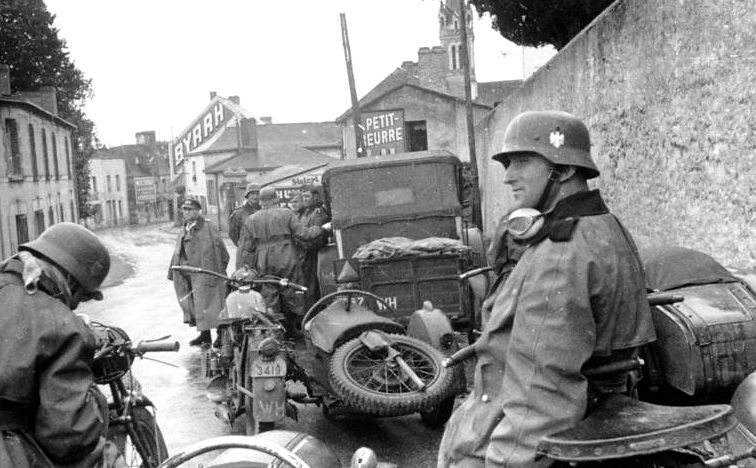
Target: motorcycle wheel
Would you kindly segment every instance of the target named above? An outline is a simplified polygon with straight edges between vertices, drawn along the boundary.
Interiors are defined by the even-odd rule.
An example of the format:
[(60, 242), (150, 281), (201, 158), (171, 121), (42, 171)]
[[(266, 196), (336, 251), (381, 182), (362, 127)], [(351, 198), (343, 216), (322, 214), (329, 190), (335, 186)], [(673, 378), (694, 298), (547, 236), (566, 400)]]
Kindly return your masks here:
[(440, 404), (451, 395), (452, 383), (452, 371), (441, 366), (443, 357), (439, 351), (423, 341), (403, 335), (389, 334), (393, 347), (413, 370), (425, 382), (425, 388), (420, 392), (411, 385), (409, 378), (396, 366), (387, 361), (384, 354), (373, 353), (357, 338), (350, 340), (336, 349), (330, 360), (329, 383), (333, 389), (343, 401), (344, 405), (364, 413), (379, 416), (399, 416), (427, 410)]
[(118, 445), (128, 468), (156, 468), (160, 463), (168, 458), (167, 447), (161, 431), (152, 412), (147, 407), (134, 406), (131, 415), (134, 432), (133, 436), (124, 433), (125, 439)]
[(421, 410), (420, 413), (421, 420), (426, 427), (437, 428), (443, 426), (450, 418), (453, 411), (456, 396), (453, 395), (446, 398), (434, 407), (427, 410)]
[[(244, 393), (245, 430), (246, 436), (252, 436), (257, 434), (275, 429), (275, 422), (262, 422), (255, 419), (253, 413), (253, 399)], [(251, 359), (247, 359), (247, 363), (245, 371), (245, 388), (252, 390), (251, 368)]]

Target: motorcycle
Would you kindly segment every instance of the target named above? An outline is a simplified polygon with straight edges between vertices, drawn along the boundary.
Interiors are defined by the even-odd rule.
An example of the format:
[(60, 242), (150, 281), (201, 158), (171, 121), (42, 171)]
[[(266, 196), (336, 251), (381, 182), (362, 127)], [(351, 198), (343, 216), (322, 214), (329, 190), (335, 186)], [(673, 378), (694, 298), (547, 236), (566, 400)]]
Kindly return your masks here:
[[(441, 425), (450, 417), (456, 395), (465, 389), (464, 372), (446, 370), (441, 365), (444, 355), (458, 350), (451, 326), (442, 312), (433, 309), (430, 303), (415, 313), (406, 328), (396, 320), (380, 315), (369, 308), (368, 303), (380, 303), (383, 310), (393, 310), (383, 300), (367, 292), (356, 290), (337, 291), (323, 297), (310, 308), (301, 321), (301, 338), (287, 339), (283, 316), (273, 313), (266, 308), (261, 295), (253, 288), (266, 283), (301, 290), (305, 288), (280, 278), (230, 277), (196, 267), (174, 266), (174, 270), (197, 274), (210, 274), (224, 279), (233, 291), (228, 296), (220, 327), (222, 344), (220, 349), (211, 348), (207, 355), (207, 368), (216, 374), (208, 387), (208, 395), (216, 404), (216, 415), (231, 423), (244, 412), (246, 433), (250, 435), (269, 430), (286, 417), (298, 420), (298, 410), (294, 403), (319, 405), (327, 417), (349, 414), (377, 416), (396, 416), (418, 413), (427, 425)], [(297, 390), (296, 383), (302, 384), (305, 391)]]
[(95, 383), (101, 387), (108, 398), (108, 430), (107, 439), (114, 443), (128, 467), (153, 468), (169, 457), (161, 430), (156, 421), (154, 405), (142, 391), (141, 385), (132, 374), (132, 365), (135, 358), (153, 352), (174, 352), (179, 350), (179, 343), (162, 338), (158, 340), (133, 342), (124, 330), (93, 321), (84, 316), (82, 317), (97, 337), (99, 346), (94, 356), (92, 367)]
[[(538, 447), (538, 457), (552, 459), (558, 466), (645, 467), (709, 467), (754, 466), (749, 459), (756, 459), (756, 362), (748, 358), (756, 351), (756, 342), (749, 337), (756, 334), (756, 292), (744, 281), (734, 276), (709, 256), (689, 249), (665, 246), (641, 251), (650, 292), (648, 297), (658, 341), (641, 348), (640, 357), (582, 370), (587, 379), (632, 370), (640, 379), (627, 394), (610, 395), (600, 398), (584, 419), (575, 426), (542, 439)], [(452, 367), (475, 356), (475, 345), (470, 345), (443, 361), (445, 366)]]

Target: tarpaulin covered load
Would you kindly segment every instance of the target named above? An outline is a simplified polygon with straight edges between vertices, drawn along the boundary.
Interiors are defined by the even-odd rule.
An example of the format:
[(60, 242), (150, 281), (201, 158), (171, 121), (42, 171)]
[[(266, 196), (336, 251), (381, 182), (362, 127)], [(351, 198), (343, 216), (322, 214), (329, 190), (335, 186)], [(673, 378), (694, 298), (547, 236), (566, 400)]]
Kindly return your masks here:
[(417, 255), (460, 252), (469, 251), (471, 248), (463, 244), (460, 240), (447, 238), (433, 237), (423, 239), (415, 240), (403, 237), (389, 237), (385, 238), (381, 238), (359, 247), (352, 257), (362, 260), (381, 259), (411, 255)]

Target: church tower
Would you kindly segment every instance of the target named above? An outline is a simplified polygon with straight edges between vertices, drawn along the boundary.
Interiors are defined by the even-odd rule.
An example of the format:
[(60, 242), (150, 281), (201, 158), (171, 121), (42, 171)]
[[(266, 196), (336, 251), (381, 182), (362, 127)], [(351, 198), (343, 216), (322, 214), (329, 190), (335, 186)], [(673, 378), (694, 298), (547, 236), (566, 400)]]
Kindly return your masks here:
[(439, 8), (439, 38), (442, 46), (446, 51), (447, 58), (446, 79), (450, 94), (461, 97), (465, 97), (464, 82), (464, 76), (461, 59), (462, 48), (461, 43), (461, 27), (459, 13), (462, 2), (466, 3), (466, 18), (467, 46), (469, 61), (472, 98), (477, 98), (477, 83), (475, 79), (473, 12), (470, 4), (463, 0), (443, 0)]

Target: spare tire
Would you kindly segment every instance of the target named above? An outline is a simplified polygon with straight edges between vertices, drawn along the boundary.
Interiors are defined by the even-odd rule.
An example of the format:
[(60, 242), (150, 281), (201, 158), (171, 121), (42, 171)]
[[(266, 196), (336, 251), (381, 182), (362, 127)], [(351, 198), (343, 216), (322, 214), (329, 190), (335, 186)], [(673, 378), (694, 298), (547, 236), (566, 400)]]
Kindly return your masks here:
[(424, 389), (418, 390), (407, 374), (393, 361), (387, 360), (384, 352), (378, 353), (372, 352), (357, 338), (348, 341), (335, 350), (330, 360), (329, 373), (329, 384), (342, 400), (343, 405), (359, 412), (377, 416), (399, 416), (432, 409), (453, 393), (453, 371), (442, 366), (443, 355), (429, 344), (406, 335), (386, 334), (392, 346), (425, 384)]

